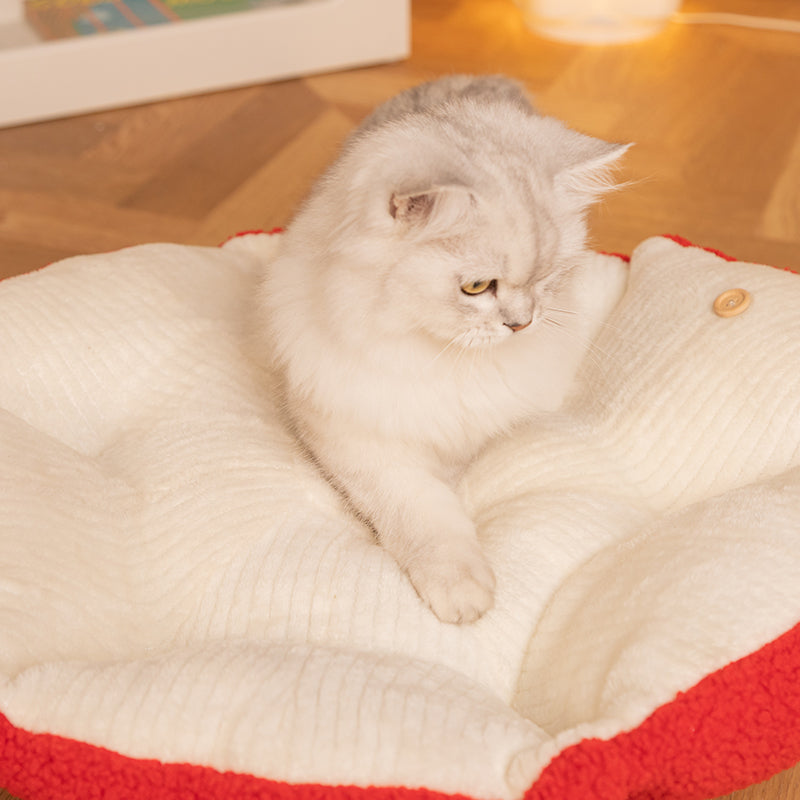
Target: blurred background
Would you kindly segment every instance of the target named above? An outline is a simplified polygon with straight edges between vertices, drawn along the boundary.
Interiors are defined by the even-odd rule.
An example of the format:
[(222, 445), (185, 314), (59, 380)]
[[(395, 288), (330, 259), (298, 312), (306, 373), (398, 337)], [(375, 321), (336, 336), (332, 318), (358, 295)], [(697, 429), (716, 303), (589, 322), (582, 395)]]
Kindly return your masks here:
[[(340, 141), (376, 103), (413, 84), (450, 72), (505, 73), (524, 81), (543, 113), (557, 116), (579, 130), (609, 140), (636, 143), (625, 158), (620, 177), (633, 185), (609, 197), (593, 216), (594, 241), (600, 249), (628, 252), (647, 236), (672, 232), (742, 259), (800, 268), (800, 34), (784, 31), (710, 23), (669, 22), (656, 34), (632, 43), (598, 46), (567, 43), (539, 36), (526, 23), (524, 9), (511, 0), (414, 0), (410, 7), (410, 57), (388, 63), (0, 129), (0, 276), (34, 269), (68, 255), (108, 250), (142, 242), (161, 240), (214, 246), (238, 231), (284, 226), (314, 179), (335, 154)], [(800, 4), (797, 0), (685, 0), (679, 7), (685, 19), (698, 12), (746, 14), (799, 24)]]

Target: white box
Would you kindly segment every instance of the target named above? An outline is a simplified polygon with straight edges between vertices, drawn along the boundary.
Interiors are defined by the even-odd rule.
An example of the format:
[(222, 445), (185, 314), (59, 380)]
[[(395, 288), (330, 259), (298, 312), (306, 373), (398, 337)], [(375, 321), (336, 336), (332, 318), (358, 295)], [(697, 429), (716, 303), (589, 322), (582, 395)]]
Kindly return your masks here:
[(24, 19), (21, 0), (0, 0), (0, 125), (10, 125), (126, 105), (398, 59), (408, 56), (410, 49), (410, 0), (313, 0), (216, 15), (200, 19), (43, 42)]

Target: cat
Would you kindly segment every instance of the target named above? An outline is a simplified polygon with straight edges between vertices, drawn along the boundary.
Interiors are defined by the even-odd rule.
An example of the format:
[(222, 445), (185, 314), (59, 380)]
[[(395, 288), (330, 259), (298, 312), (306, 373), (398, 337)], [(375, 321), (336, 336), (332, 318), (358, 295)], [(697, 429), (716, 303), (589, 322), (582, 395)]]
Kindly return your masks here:
[(495, 577), (454, 487), (465, 465), (491, 440), (531, 416), (559, 409), (591, 340), (625, 290), (626, 267), (613, 261), (587, 269), (587, 208), (611, 187), (609, 168), (628, 149), (574, 132), (556, 120), (538, 115), (517, 82), (498, 76), (451, 76), (412, 88), (381, 105), (348, 137), (338, 158), (318, 182), (282, 237), (279, 253), (267, 269), (257, 295), (257, 314), (291, 427), (304, 448), (408, 576), (418, 595), (444, 623), (474, 622), (494, 604)]

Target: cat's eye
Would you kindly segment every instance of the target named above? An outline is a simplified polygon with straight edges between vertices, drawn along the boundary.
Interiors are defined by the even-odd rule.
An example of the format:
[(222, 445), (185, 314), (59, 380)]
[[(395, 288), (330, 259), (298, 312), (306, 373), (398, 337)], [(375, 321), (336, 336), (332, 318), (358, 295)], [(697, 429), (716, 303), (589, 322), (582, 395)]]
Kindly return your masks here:
[(475, 281), (471, 281), (461, 285), (461, 291), (469, 295), (476, 295), (481, 294), (494, 287), (496, 282), (493, 280), (479, 280)]

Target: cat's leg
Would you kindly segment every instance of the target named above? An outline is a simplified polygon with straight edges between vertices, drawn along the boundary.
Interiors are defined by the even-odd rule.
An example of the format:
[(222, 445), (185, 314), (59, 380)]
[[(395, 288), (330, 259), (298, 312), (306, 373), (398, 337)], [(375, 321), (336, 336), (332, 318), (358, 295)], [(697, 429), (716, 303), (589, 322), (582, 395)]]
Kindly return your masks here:
[(407, 575), (420, 597), (442, 621), (452, 623), (474, 622), (493, 605), (495, 577), (477, 539), (475, 527), (452, 488), (404, 447), (378, 442), (347, 443), (317, 440), (312, 450), (339, 489), (344, 493), (355, 510), (371, 522), (381, 544), (394, 558)]

